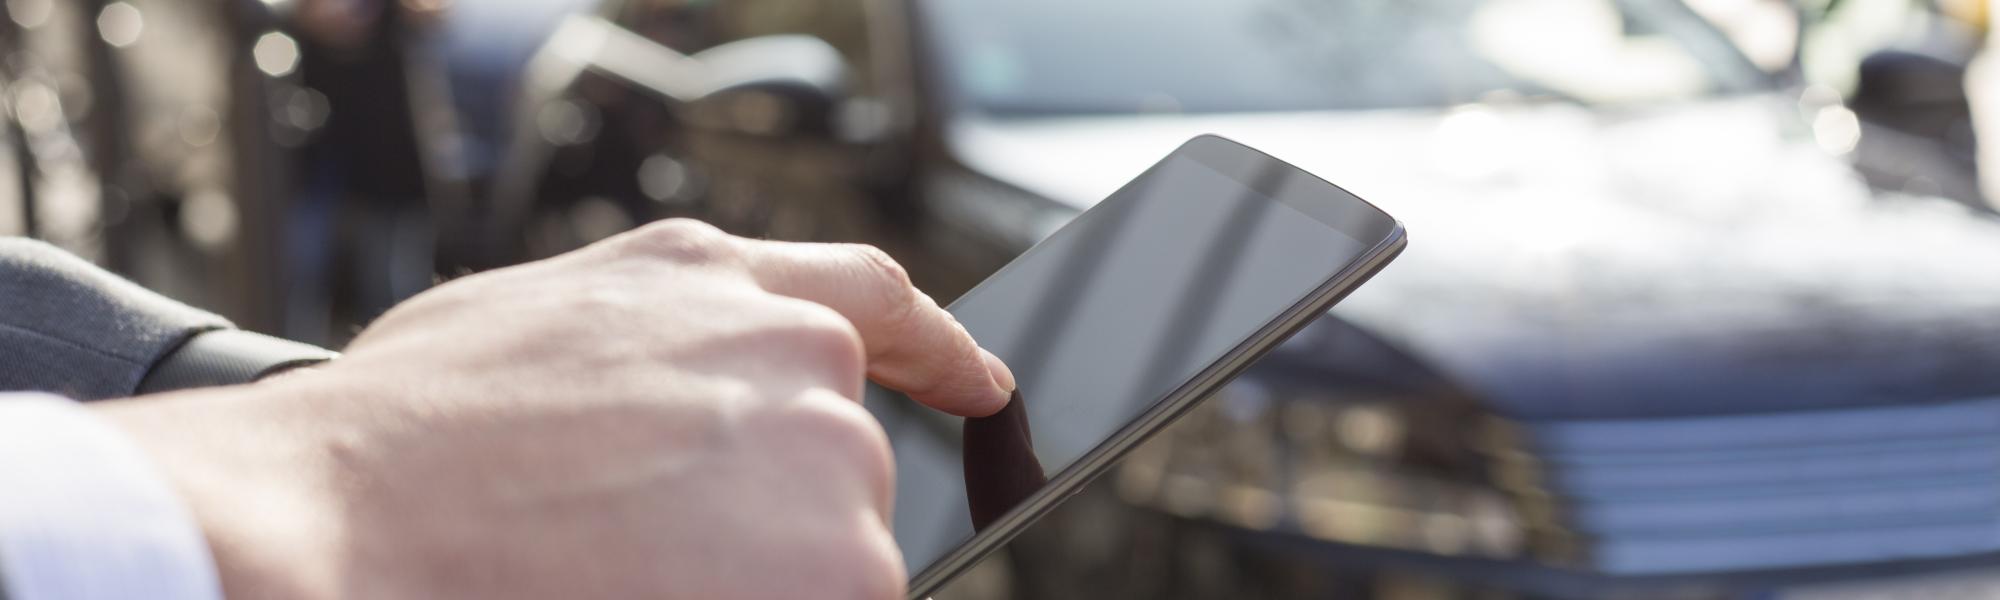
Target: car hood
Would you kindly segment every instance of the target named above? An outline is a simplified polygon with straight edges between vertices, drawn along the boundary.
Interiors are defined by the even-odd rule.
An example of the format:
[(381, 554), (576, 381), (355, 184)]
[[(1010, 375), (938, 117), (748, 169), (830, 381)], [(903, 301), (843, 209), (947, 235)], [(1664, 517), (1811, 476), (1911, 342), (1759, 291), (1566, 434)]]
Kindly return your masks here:
[(947, 130), (955, 158), (976, 171), (1080, 209), (1100, 199), (1191, 136), (1212, 132), (1256, 147), (1351, 190), (1406, 222), (1412, 242), (1402, 258), (1340, 305), (1334, 313), (1408, 349), (1506, 414), (1540, 418), (1603, 418), (1756, 412), (1963, 398), (2000, 390), (2000, 222), (1940, 198), (1874, 195), (1841, 157), (1827, 153), (1776, 98), (1751, 97), (1614, 113), (1564, 105), (1419, 111), (963, 120)]

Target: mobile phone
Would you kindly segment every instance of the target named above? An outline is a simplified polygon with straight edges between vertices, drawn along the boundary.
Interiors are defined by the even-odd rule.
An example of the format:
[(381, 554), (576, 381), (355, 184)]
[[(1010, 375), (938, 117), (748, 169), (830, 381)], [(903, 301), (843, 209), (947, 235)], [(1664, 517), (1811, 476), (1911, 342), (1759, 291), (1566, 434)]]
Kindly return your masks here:
[(866, 402), (889, 433), (898, 471), (894, 532), (910, 572), (909, 598), (924, 598), (1019, 532), (1372, 276), (1398, 254), (1406, 243), (1402, 224), (1369, 203), (1296, 167), (1235, 142), (1211, 135), (1194, 138), (985, 280), (947, 307), (979, 343), (1011, 365), (1019, 390), (1004, 410), (995, 416), (962, 420), (910, 407), (912, 403), (875, 387)]

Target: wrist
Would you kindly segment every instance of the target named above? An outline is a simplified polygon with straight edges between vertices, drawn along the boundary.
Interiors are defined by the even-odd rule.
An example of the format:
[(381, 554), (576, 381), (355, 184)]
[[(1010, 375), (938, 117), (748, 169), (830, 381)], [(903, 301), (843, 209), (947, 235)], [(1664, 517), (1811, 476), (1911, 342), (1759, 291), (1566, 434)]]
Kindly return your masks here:
[(213, 555), (226, 597), (236, 598), (307, 598), (339, 596), (341, 526), (325, 432), (298, 412), (315, 404), (297, 396), (307, 390), (291, 384), (303, 378), (288, 377), (286, 381), (180, 392), (132, 401), (98, 402), (89, 408), (133, 440), (151, 459), (189, 508)]

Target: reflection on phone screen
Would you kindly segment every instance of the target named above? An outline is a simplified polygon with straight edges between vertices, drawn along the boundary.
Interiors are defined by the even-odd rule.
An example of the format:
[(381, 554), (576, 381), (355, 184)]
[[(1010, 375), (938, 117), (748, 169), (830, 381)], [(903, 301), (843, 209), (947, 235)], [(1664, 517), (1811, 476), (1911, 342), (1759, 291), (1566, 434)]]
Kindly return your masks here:
[(1011, 508), (1027, 498), (1047, 482), (1047, 477), (1034, 451), (1026, 403), (1017, 389), (1004, 409), (991, 416), (965, 419), (963, 426), (963, 467), (969, 514), (975, 531), (981, 531)]

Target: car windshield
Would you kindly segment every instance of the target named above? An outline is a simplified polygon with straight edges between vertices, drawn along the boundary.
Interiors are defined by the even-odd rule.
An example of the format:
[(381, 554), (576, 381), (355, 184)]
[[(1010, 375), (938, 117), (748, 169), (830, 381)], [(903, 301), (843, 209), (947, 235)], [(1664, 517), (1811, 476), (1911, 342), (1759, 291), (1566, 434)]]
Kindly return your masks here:
[(1444, 106), (1493, 98), (1495, 94), (1596, 104), (1669, 101), (1711, 94), (1744, 92), (1763, 84), (1764, 78), (1721, 35), (1673, 0), (938, 0), (921, 5), (946, 69), (947, 92), (956, 103), (990, 113), (1225, 112)]

